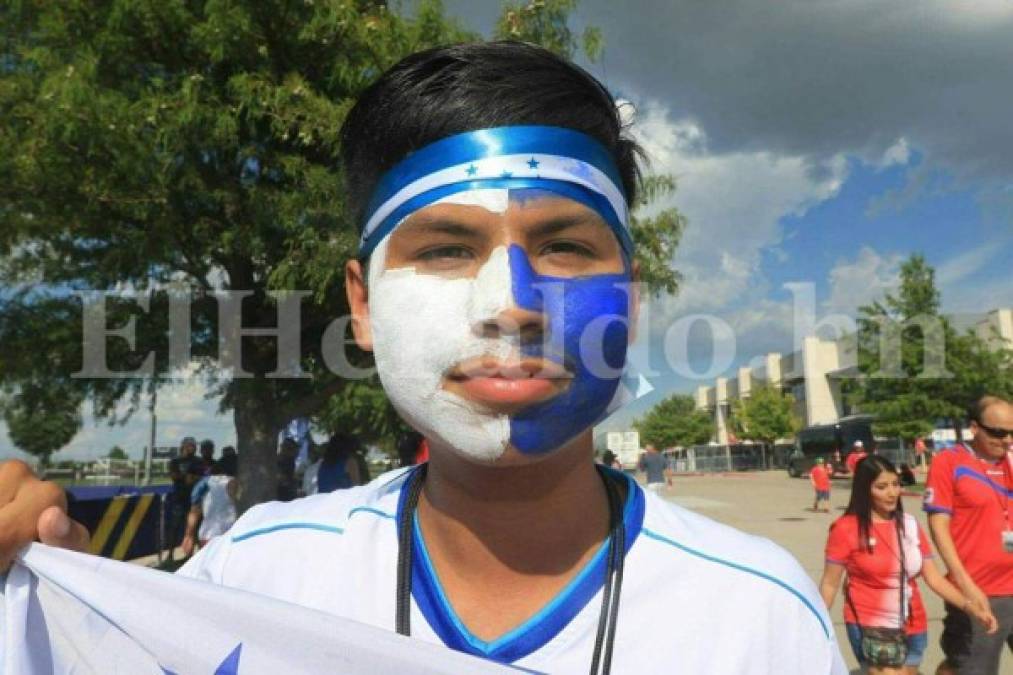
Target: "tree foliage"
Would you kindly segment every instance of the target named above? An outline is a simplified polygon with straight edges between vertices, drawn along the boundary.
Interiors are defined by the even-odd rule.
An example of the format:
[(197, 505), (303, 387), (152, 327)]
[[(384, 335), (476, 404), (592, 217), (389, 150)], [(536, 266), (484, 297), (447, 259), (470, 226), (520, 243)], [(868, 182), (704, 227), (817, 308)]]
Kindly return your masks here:
[(107, 454), (107, 458), (115, 460), (128, 460), (129, 456), (124, 449), (117, 445), (111, 448)]
[(82, 422), (80, 411), (82, 399), (79, 393), (73, 388), (51, 384), (24, 383), (16, 395), (7, 396), (2, 406), (3, 418), (12, 442), (18, 448), (27, 453), (38, 457), (42, 466), (47, 466), (51, 455), (69, 443), (81, 428)]
[(715, 433), (714, 423), (710, 415), (705, 411), (697, 410), (692, 396), (679, 394), (675, 394), (656, 405), (642, 418), (634, 422), (633, 426), (640, 434), (642, 444), (652, 443), (661, 448), (667, 447), (696, 445), (708, 442)]
[(935, 284), (934, 271), (920, 254), (913, 254), (901, 265), (899, 285), (895, 292), (886, 294), (882, 300), (860, 308), (858, 340), (858, 364), (861, 378), (846, 383), (845, 394), (854, 407), (875, 415), (874, 428), (877, 434), (911, 439), (929, 434), (941, 420), (949, 420), (959, 431), (967, 408), (973, 401), (986, 394), (1009, 396), (1013, 390), (1013, 350), (998, 344), (991, 346), (971, 331), (958, 332), (947, 317), (940, 313), (941, 298)]
[(778, 439), (793, 435), (801, 426), (801, 421), (793, 412), (794, 402), (791, 396), (770, 385), (763, 384), (752, 387), (748, 397), (734, 400), (730, 423), (740, 437), (759, 441), (771, 445)]
[[(397, 13), (382, 1), (237, 0), (233, 2), (158, 0), (78, 1), (56, 3), (0, 0), (0, 269), (0, 281), (11, 290), (0, 298), (0, 380), (19, 397), (23, 383), (63, 379), (102, 417), (121, 422), (141, 405), (142, 398), (174, 375), (168, 349), (170, 295), (190, 296), (191, 355), (223, 411), (233, 411), (245, 505), (273, 497), (277, 432), (293, 417), (318, 415), (335, 427), (351, 418), (354, 428), (391, 428), (389, 405), (372, 421), (364, 406), (380, 404), (368, 381), (352, 386), (325, 367), (325, 342), (342, 338), (326, 331), (348, 311), (343, 288), (343, 266), (357, 246), (356, 229), (344, 212), (338, 158), (338, 130), (359, 93), (387, 68), (411, 52), (443, 44), (479, 39), (446, 17), (438, 0), (421, 0), (410, 14)], [(243, 338), (241, 367), (253, 377), (237, 378), (219, 368), (219, 290), (250, 291), (242, 306), (243, 328), (272, 328), (278, 323), (276, 291), (305, 290), (300, 315), (300, 367), (307, 377), (269, 377), (279, 367), (277, 340), (271, 336)], [(525, 5), (507, 5), (497, 34), (536, 41), (570, 57), (581, 47), (593, 56), (599, 45), (592, 29), (578, 40), (567, 27), (574, 0), (534, 0)], [(83, 367), (81, 291), (119, 289), (138, 294), (108, 303), (108, 328), (134, 324), (135, 344), (119, 338), (106, 339), (110, 371), (133, 371), (155, 353), (151, 375), (69, 378)], [(637, 221), (634, 237), (645, 246), (641, 262), (650, 288), (674, 291), (678, 279), (668, 267), (684, 223), (674, 211), (664, 218)], [(357, 365), (369, 366), (370, 358), (352, 348), (347, 356)]]

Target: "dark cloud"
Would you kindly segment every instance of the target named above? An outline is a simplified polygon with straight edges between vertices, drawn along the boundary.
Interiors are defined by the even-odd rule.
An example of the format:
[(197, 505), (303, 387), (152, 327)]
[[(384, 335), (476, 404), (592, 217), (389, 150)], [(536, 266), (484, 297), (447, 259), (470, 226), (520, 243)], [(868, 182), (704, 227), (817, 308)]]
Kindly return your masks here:
[[(931, 161), (947, 165), (961, 175), (981, 179), (1013, 179), (1013, 126), (1009, 123), (1013, 102), (1013, 4), (1003, 0), (961, 3), (938, 0), (802, 0), (772, 3), (764, 0), (708, 2), (693, 0), (582, 0), (574, 23), (600, 26), (605, 38), (605, 58), (591, 68), (613, 88), (636, 97), (648, 96), (668, 106), (674, 118), (691, 117), (707, 132), (710, 152), (762, 150), (821, 159), (844, 151), (874, 159), (901, 136)], [(496, 4), (455, 1), (446, 3), (449, 11), (475, 27), (488, 31), (496, 15)]]

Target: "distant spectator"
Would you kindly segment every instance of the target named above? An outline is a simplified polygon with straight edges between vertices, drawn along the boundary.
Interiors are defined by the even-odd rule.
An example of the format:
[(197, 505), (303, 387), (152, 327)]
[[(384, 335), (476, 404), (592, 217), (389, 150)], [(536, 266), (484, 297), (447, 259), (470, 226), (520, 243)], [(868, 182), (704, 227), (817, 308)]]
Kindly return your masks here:
[(910, 464), (905, 463), (900, 466), (899, 473), (899, 478), (901, 486), (911, 486), (916, 484), (916, 478)]
[(282, 501), (291, 501), (297, 497), (297, 482), (295, 474), (295, 463), (299, 448), (295, 440), (286, 437), (280, 445), (277, 460), (277, 500)]
[(169, 534), (169, 550), (168, 559), (172, 560), (175, 547), (182, 542), (191, 502), (191, 497), (193, 486), (203, 475), (203, 463), (195, 456), (197, 448), (196, 440), (189, 436), (181, 440), (179, 456), (169, 461), (169, 474), (173, 484), (171, 499)]
[(853, 444), (852, 448), (845, 460), (848, 470), (851, 475), (855, 474), (857, 464), (868, 455), (864, 447), (864, 443), (860, 440), (856, 440)]
[(666, 482), (671, 485), (671, 472), (668, 466), (668, 462), (667, 458), (660, 454), (656, 447), (650, 443), (645, 446), (645, 452), (641, 457), (638, 464), (640, 470), (646, 472), (646, 481), (648, 489), (656, 493), (661, 492)]
[(222, 460), (213, 464), (210, 473), (195, 484), (191, 498), (191, 506), (187, 521), (186, 533), (183, 540), (182, 548), (185, 556), (192, 555), (197, 543), (202, 547), (206, 545), (210, 539), (225, 533), (237, 519), (236, 503), (238, 486), (234, 470), (235, 462), (226, 462), (224, 455)]
[[(831, 487), (830, 478), (830, 473), (827, 468), (823, 457), (817, 457), (815, 463), (810, 472), (810, 479), (813, 486), (815, 495), (814, 500), (813, 511), (830, 513), (830, 491)], [(825, 504), (825, 508), (820, 508), (821, 503)]]
[[(416, 464), (424, 438), (422, 434), (411, 429), (400, 437), (397, 444), (397, 451), (399, 459), (399, 465), (403, 467)], [(426, 454), (428, 460), (428, 451)]]
[(238, 467), (237, 462), (238, 458), (236, 449), (232, 446), (224, 446), (222, 449), (222, 456), (220, 460), (224, 473), (231, 476), (236, 476), (238, 472)]
[(203, 471), (204, 475), (209, 475), (214, 462), (215, 446), (214, 442), (210, 439), (205, 439), (200, 442), (199, 451), (200, 459), (202, 463)]
[(362, 445), (354, 435), (342, 433), (333, 434), (325, 447), (323, 457), (308, 468), (303, 481), (303, 489), (306, 495), (330, 492), (363, 484), (360, 464), (356, 457)]
[(619, 470), (621, 470), (621, 464), (618, 459), (617, 455), (610, 450), (606, 450), (603, 454), (601, 463), (605, 466)]

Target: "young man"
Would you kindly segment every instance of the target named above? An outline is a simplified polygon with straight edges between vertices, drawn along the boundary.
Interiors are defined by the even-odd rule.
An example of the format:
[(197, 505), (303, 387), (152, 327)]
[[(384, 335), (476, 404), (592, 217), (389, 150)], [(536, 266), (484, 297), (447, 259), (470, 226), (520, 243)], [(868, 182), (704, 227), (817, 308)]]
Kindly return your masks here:
[[(830, 476), (823, 457), (817, 457), (815, 463), (810, 472), (810, 479), (813, 486), (815, 495), (814, 500), (813, 511), (829, 513), (830, 509), (830, 493), (831, 487)], [(820, 507), (821, 503), (825, 505), (823, 508)]]
[(183, 542), (190, 507), (193, 487), (206, 473), (201, 459), (196, 456), (197, 446), (195, 438), (188, 436), (182, 439), (178, 456), (169, 461), (169, 474), (173, 484), (172, 492), (170, 497), (169, 550), (168, 559), (173, 560), (175, 547)]
[(949, 578), (968, 598), (984, 607), (989, 605), (999, 624), (999, 631), (989, 635), (961, 609), (947, 604), (941, 644), (947, 659), (937, 673), (998, 673), (1004, 643), (1013, 647), (1013, 518), (1009, 504), (1013, 489), (1013, 404), (998, 397), (985, 396), (969, 410), (970, 427), (973, 437), (970, 447), (961, 444), (937, 454), (931, 463), (924, 498), (924, 507), (933, 539), (949, 571)]
[[(613, 98), (584, 71), (542, 49), (514, 42), (447, 47), (412, 55), (381, 76), (350, 113), (341, 137), (350, 206), (362, 224), (360, 259), (348, 263), (346, 279), (358, 345), (373, 352), (384, 389), (405, 420), (429, 439), (430, 462), (382, 476), (368, 486), (252, 509), (180, 571), (185, 575), (280, 598), (525, 669), (553, 672), (845, 673), (830, 622), (812, 582), (791, 556), (766, 540), (751, 537), (664, 502), (618, 472), (595, 467), (591, 429), (620, 399), (619, 382), (638, 300), (631, 286), (637, 275), (628, 212), (638, 184), (637, 146), (625, 137)], [(42, 514), (43, 538), (54, 541), (58, 509)]]
[(645, 472), (646, 476), (646, 482), (648, 489), (654, 492), (661, 492), (666, 484), (671, 485), (671, 471), (668, 466), (668, 459), (659, 452), (655, 445), (649, 443), (645, 447), (645, 452), (641, 457), (639, 463), (640, 470)]

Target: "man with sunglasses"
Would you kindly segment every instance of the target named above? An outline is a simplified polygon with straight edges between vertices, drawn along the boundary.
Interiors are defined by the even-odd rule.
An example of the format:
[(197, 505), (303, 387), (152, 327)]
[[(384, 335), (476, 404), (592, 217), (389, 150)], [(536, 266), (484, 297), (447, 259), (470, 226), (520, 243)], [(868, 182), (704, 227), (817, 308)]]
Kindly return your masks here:
[(984, 396), (968, 411), (973, 439), (970, 446), (962, 443), (933, 457), (923, 501), (933, 539), (947, 566), (951, 580), (971, 599), (982, 606), (989, 605), (999, 622), (999, 630), (991, 636), (975, 624), (963, 610), (947, 604), (941, 645), (946, 657), (936, 674), (998, 673), (1003, 642), (1013, 648), (1013, 519), (1009, 500), (1013, 493), (1013, 406), (1009, 401), (993, 396)]

